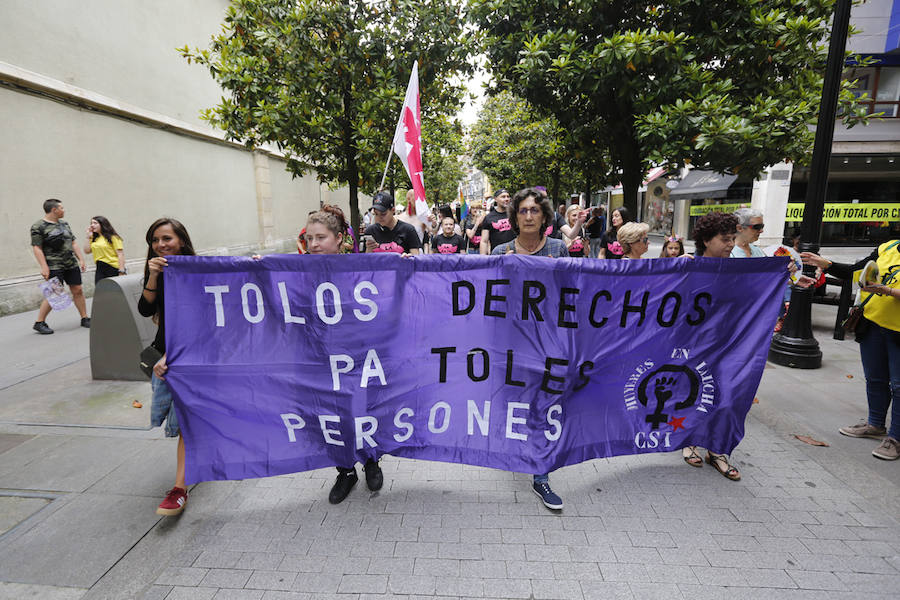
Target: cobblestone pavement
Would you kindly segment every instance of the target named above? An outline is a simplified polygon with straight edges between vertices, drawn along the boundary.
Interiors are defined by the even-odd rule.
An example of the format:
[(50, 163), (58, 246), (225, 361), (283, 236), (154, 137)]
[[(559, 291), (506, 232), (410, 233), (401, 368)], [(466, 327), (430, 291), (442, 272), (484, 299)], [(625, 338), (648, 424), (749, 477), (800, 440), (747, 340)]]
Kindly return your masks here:
[[(379, 493), (368, 493), (362, 480), (344, 503), (332, 507), (326, 498), (335, 474), (332, 468), (266, 479), (194, 485), (188, 508), (180, 518), (158, 518), (152, 512), (171, 482), (176, 447), (157, 430), (144, 430), (147, 408), (136, 411), (116, 383), (78, 381), (78, 398), (61, 397), (51, 381), (82, 363), (63, 361), (43, 376), (22, 357), (45, 341), (38, 336), (15, 338), (19, 354), (5, 358), (22, 372), (0, 391), (0, 599), (92, 600), (102, 598), (255, 600), (467, 598), (604, 599), (880, 599), (897, 596), (900, 585), (900, 463), (879, 462), (869, 454), (878, 442), (843, 438), (835, 429), (865, 415), (864, 390), (856, 343), (829, 340), (834, 315), (817, 308), (817, 335), (826, 357), (823, 369), (812, 372), (768, 366), (747, 424), (747, 435), (732, 455), (744, 478), (731, 483), (709, 466), (691, 468), (675, 453), (616, 457), (563, 468), (551, 475), (552, 486), (565, 500), (565, 510), (552, 514), (530, 490), (530, 476), (468, 466), (384, 457), (385, 485)], [(830, 447), (811, 447), (792, 437), (798, 432), (830, 442)], [(0, 332), (28, 330), (8, 317), (0, 320)], [(78, 335), (77, 314), (60, 325)]]
[(756, 420), (750, 422), (748, 435), (733, 455), (743, 475), (741, 482), (730, 482), (709, 467), (691, 469), (676, 453), (597, 460), (556, 471), (550, 479), (567, 504), (558, 515), (547, 511), (531, 491), (528, 476), (475, 467), (389, 458), (382, 459), (387, 483), (381, 493), (369, 493), (361, 482), (345, 502), (334, 507), (326, 502), (333, 470), (240, 482), (202, 522), (189, 542), (158, 576), (144, 598), (284, 599), (325, 598), (355, 599), (420, 597), (558, 599), (625, 598), (767, 598), (885, 598), (900, 590), (900, 560), (896, 543), (900, 528), (883, 507), (865, 500), (809, 457), (815, 450), (781, 438)]

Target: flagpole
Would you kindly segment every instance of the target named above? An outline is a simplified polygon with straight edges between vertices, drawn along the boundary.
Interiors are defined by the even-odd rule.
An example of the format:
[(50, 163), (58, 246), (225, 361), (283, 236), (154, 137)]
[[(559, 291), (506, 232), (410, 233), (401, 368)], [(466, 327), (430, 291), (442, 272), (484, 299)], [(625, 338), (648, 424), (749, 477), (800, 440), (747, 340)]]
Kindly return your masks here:
[(389, 155), (380, 185), (377, 191), (380, 191), (384, 189), (384, 185), (386, 178), (389, 166), (393, 153), (394, 153), (393, 148), (393, 139), (391, 145), (391, 150), (389, 153)]

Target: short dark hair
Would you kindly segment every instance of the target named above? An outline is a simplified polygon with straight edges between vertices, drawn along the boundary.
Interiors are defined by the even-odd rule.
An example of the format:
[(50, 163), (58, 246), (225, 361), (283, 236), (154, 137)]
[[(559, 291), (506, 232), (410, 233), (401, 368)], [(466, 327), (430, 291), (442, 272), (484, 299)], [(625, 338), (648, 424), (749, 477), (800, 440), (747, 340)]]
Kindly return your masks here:
[(57, 207), (63, 203), (57, 199), (48, 199), (43, 202), (43, 209), (46, 215), (51, 212)]
[(720, 234), (727, 235), (737, 233), (738, 218), (733, 215), (719, 212), (709, 212), (697, 220), (692, 234), (692, 238), (695, 242), (696, 255), (704, 256), (706, 248), (706, 243), (715, 237)]
[(507, 211), (511, 227), (518, 237), (519, 229), (517, 219), (519, 205), (525, 200), (529, 198), (533, 198), (536, 204), (540, 205), (543, 216), (543, 224), (541, 228), (541, 232), (542, 236), (547, 227), (553, 224), (555, 219), (552, 205), (547, 195), (541, 191), (534, 188), (525, 188), (518, 191), (512, 198)]

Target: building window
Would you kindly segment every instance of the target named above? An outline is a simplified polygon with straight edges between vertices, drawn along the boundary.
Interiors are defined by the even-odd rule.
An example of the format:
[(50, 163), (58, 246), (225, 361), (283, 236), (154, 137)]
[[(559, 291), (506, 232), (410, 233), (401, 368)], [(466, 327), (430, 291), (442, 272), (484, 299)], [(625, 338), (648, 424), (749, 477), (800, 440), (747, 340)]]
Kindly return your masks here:
[(856, 81), (853, 91), (858, 98), (865, 97), (860, 103), (867, 107), (867, 114), (882, 113), (882, 118), (900, 118), (900, 67), (865, 67), (863, 68), (850, 68), (845, 73), (845, 78)]

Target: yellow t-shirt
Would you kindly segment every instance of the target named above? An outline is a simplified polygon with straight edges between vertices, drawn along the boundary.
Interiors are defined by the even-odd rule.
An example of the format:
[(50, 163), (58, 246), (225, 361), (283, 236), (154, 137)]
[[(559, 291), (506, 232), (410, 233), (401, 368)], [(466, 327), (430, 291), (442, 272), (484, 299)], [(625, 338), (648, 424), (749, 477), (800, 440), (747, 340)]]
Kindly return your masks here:
[[(887, 329), (900, 332), (900, 298), (883, 295), (882, 296), (862, 293), (861, 300), (865, 301), (867, 297), (872, 296), (867, 302), (864, 308), (864, 316), (869, 320)], [(895, 245), (888, 250), (894, 241), (879, 245), (877, 263), (880, 282), (894, 289), (900, 289), (900, 245)]]
[(90, 244), (93, 257), (95, 262), (103, 262), (120, 270), (123, 268), (119, 264), (117, 250), (123, 250), (123, 244), (122, 239), (118, 236), (112, 236), (112, 243), (111, 245), (103, 235), (98, 235)]

